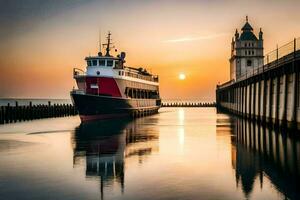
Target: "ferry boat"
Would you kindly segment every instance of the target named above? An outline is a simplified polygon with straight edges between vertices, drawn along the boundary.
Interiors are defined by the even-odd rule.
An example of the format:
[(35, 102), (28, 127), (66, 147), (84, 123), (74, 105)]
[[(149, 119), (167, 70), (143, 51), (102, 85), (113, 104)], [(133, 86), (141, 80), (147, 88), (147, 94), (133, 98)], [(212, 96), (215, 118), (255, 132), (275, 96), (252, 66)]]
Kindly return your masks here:
[(157, 113), (159, 108), (161, 107), (161, 101), (159, 93), (159, 79), (157, 75), (153, 75), (143, 68), (136, 68), (125, 66), (125, 51), (116, 56), (112, 56), (109, 51), (112, 49), (111, 34), (109, 31), (107, 38), (107, 43), (102, 45), (105, 47), (105, 55), (102, 55), (101, 48), (97, 56), (90, 56), (85, 58), (87, 64), (86, 71), (76, 68), (73, 69), (73, 77), (76, 81), (78, 88), (71, 91), (71, 96), (73, 103), (78, 111), (81, 119), (81, 121), (87, 121), (101, 119), (115, 118), (141, 114)]

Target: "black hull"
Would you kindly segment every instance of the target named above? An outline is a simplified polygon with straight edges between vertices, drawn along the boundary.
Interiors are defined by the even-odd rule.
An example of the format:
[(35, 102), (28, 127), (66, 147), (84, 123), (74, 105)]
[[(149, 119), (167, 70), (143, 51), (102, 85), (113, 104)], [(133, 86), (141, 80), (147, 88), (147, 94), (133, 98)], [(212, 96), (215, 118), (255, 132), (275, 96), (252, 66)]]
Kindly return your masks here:
[(153, 112), (157, 112), (161, 105), (161, 99), (131, 99), (117, 98), (106, 96), (102, 96), (83, 94), (71, 93), (72, 101), (79, 113), (80, 117), (82, 121), (88, 121), (100, 119), (117, 118), (122, 117), (131, 116), (139, 112), (145, 112), (149, 111)]

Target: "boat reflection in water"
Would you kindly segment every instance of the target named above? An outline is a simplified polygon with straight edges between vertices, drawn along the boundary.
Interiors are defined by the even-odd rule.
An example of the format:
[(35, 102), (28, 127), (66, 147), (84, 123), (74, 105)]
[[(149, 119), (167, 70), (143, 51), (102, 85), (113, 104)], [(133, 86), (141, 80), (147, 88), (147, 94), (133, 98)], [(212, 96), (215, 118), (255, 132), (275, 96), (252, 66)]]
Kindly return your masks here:
[(139, 164), (142, 164), (147, 157), (149, 155), (154, 151), (158, 151), (158, 134), (152, 126), (150, 130), (146, 128), (145, 124), (142, 125), (143, 119), (132, 120), (128, 119), (116, 120), (108, 120), (96, 122), (82, 123), (75, 129), (75, 133), (73, 137), (74, 147), (74, 165), (81, 165), (85, 159), (86, 165), (86, 178), (94, 179), (95, 177), (99, 177), (101, 197), (103, 199), (105, 187), (110, 187), (117, 183), (120, 185), (121, 191), (123, 194), (125, 183), (124, 177), (126, 158), (137, 156)]
[(281, 192), (284, 198), (293, 199), (300, 199), (299, 188), (300, 178), (299, 174), (300, 170), (300, 144), (299, 139), (295, 138), (295, 133), (289, 133), (285, 131), (275, 130), (244, 119), (236, 119), (235, 126), (233, 126), (231, 130), (232, 136), (232, 165), (235, 170), (237, 186), (241, 185), (244, 193), (247, 198), (251, 195), (254, 183), (257, 178), (259, 179), (261, 189), (263, 185), (265, 177), (275, 186), (277, 190)]

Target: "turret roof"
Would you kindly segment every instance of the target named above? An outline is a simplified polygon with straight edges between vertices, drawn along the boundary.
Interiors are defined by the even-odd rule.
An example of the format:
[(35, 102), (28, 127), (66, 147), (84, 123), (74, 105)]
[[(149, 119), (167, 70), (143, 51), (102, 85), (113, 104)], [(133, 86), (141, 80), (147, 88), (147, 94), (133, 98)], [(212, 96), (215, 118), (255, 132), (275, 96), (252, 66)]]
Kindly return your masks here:
[(246, 18), (246, 22), (244, 26), (243, 26), (241, 30), (244, 32), (241, 33), (240, 40), (258, 40), (257, 38), (252, 31), (253, 31), (253, 29), (251, 25), (249, 24), (248, 19), (248, 15)]
[(252, 26), (247, 22), (249, 21), (247, 21), (241, 30), (246, 31), (252, 31), (253, 30)]
[(258, 40), (257, 37), (252, 33), (254, 32), (245, 32), (245, 31), (241, 33), (240, 40)]

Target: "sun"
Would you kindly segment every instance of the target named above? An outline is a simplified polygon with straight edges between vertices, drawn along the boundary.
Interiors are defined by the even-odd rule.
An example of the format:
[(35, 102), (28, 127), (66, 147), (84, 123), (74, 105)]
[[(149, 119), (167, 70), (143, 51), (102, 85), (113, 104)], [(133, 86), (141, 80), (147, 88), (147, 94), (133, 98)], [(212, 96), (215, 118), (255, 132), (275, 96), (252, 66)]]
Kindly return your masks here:
[(180, 73), (178, 77), (180, 81), (181, 80), (185, 80), (186, 76), (184, 73)]

